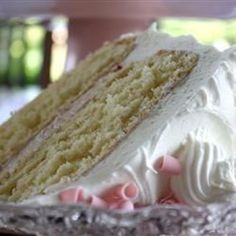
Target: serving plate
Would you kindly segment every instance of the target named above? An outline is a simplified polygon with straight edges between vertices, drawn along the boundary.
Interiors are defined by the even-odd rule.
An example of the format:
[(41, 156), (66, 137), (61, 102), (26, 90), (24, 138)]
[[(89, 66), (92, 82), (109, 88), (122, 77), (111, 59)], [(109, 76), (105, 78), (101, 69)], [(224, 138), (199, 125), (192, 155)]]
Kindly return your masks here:
[(230, 205), (225, 203), (209, 205), (205, 207), (192, 208), (179, 205), (158, 205), (137, 209), (131, 212), (123, 212), (100, 209), (89, 207), (82, 205), (37, 206), (21, 206), (4, 204), (0, 204), (0, 227), (5, 230), (12, 230), (18, 232), (22, 232), (35, 235), (77, 236), (93, 236), (101, 235), (106, 236), (110, 235), (129, 236), (134, 235), (139, 236), (152, 236), (161, 234), (168, 235), (236, 235), (236, 205)]

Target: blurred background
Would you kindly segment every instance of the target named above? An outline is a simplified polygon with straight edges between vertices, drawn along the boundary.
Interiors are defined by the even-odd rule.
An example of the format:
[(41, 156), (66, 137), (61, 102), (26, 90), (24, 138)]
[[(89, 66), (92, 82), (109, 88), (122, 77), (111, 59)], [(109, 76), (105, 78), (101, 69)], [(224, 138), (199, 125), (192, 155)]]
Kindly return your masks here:
[(138, 31), (146, 29), (155, 21), (154, 27), (161, 31), (166, 32), (174, 36), (190, 34), (194, 36), (203, 44), (210, 44), (221, 50), (225, 49), (236, 43), (236, 2), (228, 0), (171, 1), (137, 1), (93, 0), (82, 1), (78, 0), (0, 0), (0, 124), (8, 119), (11, 113), (15, 111), (34, 98), (50, 83), (59, 79), (63, 72), (70, 70), (89, 53), (101, 45), (104, 41), (111, 40), (124, 33)]

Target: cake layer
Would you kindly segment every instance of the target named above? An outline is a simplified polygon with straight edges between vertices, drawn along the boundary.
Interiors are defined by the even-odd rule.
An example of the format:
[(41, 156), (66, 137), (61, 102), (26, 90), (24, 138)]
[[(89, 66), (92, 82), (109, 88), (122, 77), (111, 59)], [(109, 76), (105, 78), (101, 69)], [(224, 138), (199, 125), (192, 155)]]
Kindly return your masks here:
[(59, 112), (65, 109), (74, 100), (80, 96), (93, 86), (96, 80), (113, 70), (116, 65), (121, 63), (134, 48), (134, 37), (127, 37), (110, 43), (107, 43), (93, 54), (90, 55), (73, 70), (69, 73), (64, 75), (63, 78), (52, 84), (33, 101), (16, 113), (16, 114), (0, 127), (0, 164), (2, 165), (9, 159), (14, 159), (17, 154), (33, 137), (56, 117)]
[(78, 178), (103, 158), (143, 119), (147, 116), (154, 107), (158, 106), (160, 99), (170, 92), (178, 82), (186, 77), (196, 65), (199, 57), (194, 53), (183, 51), (176, 51), (158, 50), (157, 53), (150, 57), (140, 61), (130, 63), (120, 70), (110, 75), (96, 96), (81, 109), (72, 121), (65, 125), (48, 139), (34, 154), (20, 158), (9, 176), (4, 174), (7, 170), (3, 171), (0, 181), (2, 185), (0, 189), (1, 196), (13, 200), (21, 200), (27, 198), (32, 195), (42, 192), (50, 185), (58, 182), (69, 180), (72, 176)]

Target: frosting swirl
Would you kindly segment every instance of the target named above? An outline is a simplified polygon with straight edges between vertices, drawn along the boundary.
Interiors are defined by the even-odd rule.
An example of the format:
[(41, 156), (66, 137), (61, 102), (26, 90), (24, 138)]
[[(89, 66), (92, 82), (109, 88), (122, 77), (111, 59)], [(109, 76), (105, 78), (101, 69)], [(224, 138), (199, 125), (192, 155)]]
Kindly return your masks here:
[(175, 154), (179, 158), (183, 165), (183, 172), (179, 177), (171, 178), (171, 187), (178, 199), (192, 205), (202, 205), (212, 202), (223, 201), (227, 201), (231, 202), (236, 200), (236, 164), (235, 138), (236, 126), (235, 119), (236, 115), (235, 100), (235, 78), (231, 64), (232, 60), (228, 60), (235, 51), (231, 49), (226, 56), (227, 59), (223, 60), (214, 76), (208, 82), (208, 84), (201, 89), (198, 94), (184, 111), (179, 115), (180, 119), (188, 114), (195, 114), (192, 120), (192, 128), (196, 125), (195, 119), (202, 120), (198, 125), (197, 129), (190, 128), (187, 137)]
[(236, 200), (236, 196), (235, 194), (236, 190), (235, 161), (234, 157), (228, 157), (222, 148), (209, 142), (204, 142), (197, 140), (197, 138), (192, 135), (187, 138), (185, 143), (180, 147), (176, 154), (182, 164), (183, 170), (182, 174), (174, 178), (171, 178), (171, 188), (178, 199), (190, 205), (202, 205), (208, 203), (220, 201), (231, 201)]

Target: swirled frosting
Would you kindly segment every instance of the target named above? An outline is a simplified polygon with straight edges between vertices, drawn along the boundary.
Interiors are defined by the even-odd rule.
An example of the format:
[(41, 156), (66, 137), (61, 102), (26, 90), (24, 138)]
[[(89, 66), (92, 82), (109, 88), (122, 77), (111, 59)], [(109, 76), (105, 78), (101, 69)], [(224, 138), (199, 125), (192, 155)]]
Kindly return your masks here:
[[(195, 51), (200, 57), (199, 64), (186, 83), (171, 94), (164, 106), (153, 112), (151, 116), (138, 127), (110, 156), (97, 166), (87, 175), (68, 185), (59, 185), (45, 191), (45, 195), (32, 198), (24, 203), (54, 204), (59, 202), (57, 194), (61, 189), (81, 185), (88, 193), (99, 194), (111, 185), (132, 181), (137, 185), (140, 191), (139, 195), (135, 202), (146, 204), (155, 203), (171, 189), (179, 200), (191, 205), (201, 205), (217, 201), (236, 201), (236, 154), (235, 150), (236, 130), (236, 109), (235, 105), (236, 81), (236, 49), (233, 48), (221, 54), (211, 49), (199, 45), (193, 39), (184, 37), (173, 40), (165, 35), (156, 35), (150, 32), (145, 35), (138, 37), (136, 49), (126, 61), (138, 60), (151, 55), (159, 48), (176, 49), (187, 49)], [(166, 154), (171, 154), (180, 160), (183, 170), (179, 176), (171, 177), (156, 171), (153, 167), (158, 158)]]
[[(236, 129), (235, 122), (236, 111), (235, 104), (235, 79), (234, 70), (231, 66), (232, 55), (234, 55), (234, 50), (229, 50), (226, 54), (214, 76), (210, 78), (206, 86), (202, 87), (195, 98), (193, 99), (183, 112), (178, 115), (170, 126), (173, 133), (179, 133), (182, 141), (181, 145), (176, 145), (177, 150), (172, 149), (174, 154), (181, 161), (183, 168), (181, 175), (171, 179), (171, 188), (179, 200), (191, 205), (200, 205), (220, 201), (236, 201), (236, 170), (235, 133)], [(173, 123), (177, 127), (183, 130), (173, 130)]]
[(213, 202), (222, 201), (236, 201), (236, 161), (233, 156), (228, 156), (221, 147), (206, 141), (199, 141), (195, 136), (189, 136), (184, 144), (180, 148), (177, 154), (183, 167), (183, 172), (181, 175), (171, 179), (171, 187), (176, 196), (179, 200), (188, 204), (189, 205), (200, 205)]

